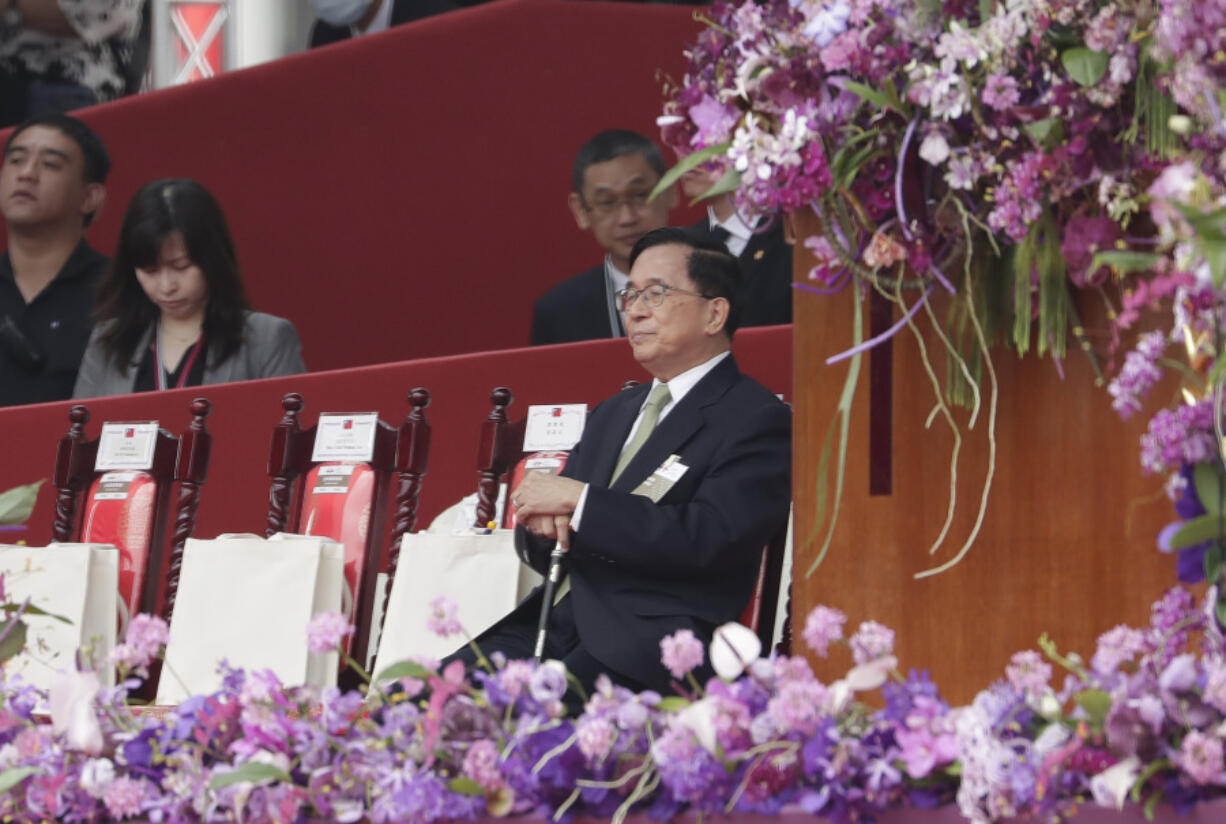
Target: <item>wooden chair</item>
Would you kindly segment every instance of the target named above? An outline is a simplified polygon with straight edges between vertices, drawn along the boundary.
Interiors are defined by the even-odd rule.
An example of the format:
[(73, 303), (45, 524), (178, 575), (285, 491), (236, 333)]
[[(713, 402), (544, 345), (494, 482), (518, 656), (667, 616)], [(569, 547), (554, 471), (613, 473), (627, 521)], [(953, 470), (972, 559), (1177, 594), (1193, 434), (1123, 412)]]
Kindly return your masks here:
[[(211, 439), (204, 422), (212, 409), (209, 400), (197, 397), (190, 405), (192, 420), (179, 438), (159, 428), (151, 470), (140, 473), (101, 473), (94, 471), (99, 439), (86, 439), (85, 428), (91, 414), (85, 405), (74, 405), (69, 412), (70, 427), (59, 443), (52, 483), (57, 490), (52, 535), (56, 542), (72, 541), (114, 543), (121, 550), (121, 592), (129, 611), (157, 614), (170, 621), (178, 586), (184, 545), (194, 530), (201, 489), (207, 475)], [(123, 492), (98, 495), (104, 484), (124, 486)], [(172, 515), (172, 490), (177, 486)], [(118, 493), (125, 497), (107, 501)]]
[[(338, 466), (336, 462), (316, 464), (311, 460), (318, 424), (304, 430), (298, 421), (305, 402), (298, 393), (287, 394), (281, 401), (283, 416), (273, 431), (268, 470), (271, 481), (265, 535), (306, 530), (346, 544), (346, 575), (354, 597), (352, 615), (355, 631), (350, 649), (354, 659), (365, 664), (373, 650), (371, 640), (376, 607), (385, 602), (395, 575), (402, 536), (415, 528), (421, 484), (428, 465), (431, 430), (424, 412), (430, 401), (429, 391), (417, 387), (408, 394), (410, 411), (397, 429), (378, 420), (371, 460), (353, 471), (354, 481), (343, 495), (336, 496), (334, 506), (352, 509), (351, 513), (332, 523), (303, 523), (304, 503), (314, 496), (313, 484), (322, 468)], [(386, 553), (381, 551), (393, 475), (395, 479), (392, 522)], [(387, 575), (384, 591), (378, 592), (380, 573)], [(305, 474), (307, 483), (296, 483)]]

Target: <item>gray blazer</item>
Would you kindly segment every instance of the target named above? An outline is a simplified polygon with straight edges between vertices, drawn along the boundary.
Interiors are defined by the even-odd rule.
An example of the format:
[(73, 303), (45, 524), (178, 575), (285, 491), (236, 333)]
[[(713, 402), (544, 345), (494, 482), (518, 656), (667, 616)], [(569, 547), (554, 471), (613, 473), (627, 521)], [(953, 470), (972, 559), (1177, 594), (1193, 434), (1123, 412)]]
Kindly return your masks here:
[[(248, 312), (246, 319), (243, 342), (237, 352), (220, 364), (215, 361), (215, 353), (210, 352), (205, 368), (203, 381), (205, 385), (297, 374), (306, 371), (301, 352), (301, 345), (293, 325), (286, 319), (258, 312)], [(82, 361), (73, 392), (73, 399), (133, 393), (140, 360), (149, 346), (153, 329), (147, 330), (136, 349), (133, 362), (123, 369), (106, 356), (98, 340), (105, 324), (94, 330)]]

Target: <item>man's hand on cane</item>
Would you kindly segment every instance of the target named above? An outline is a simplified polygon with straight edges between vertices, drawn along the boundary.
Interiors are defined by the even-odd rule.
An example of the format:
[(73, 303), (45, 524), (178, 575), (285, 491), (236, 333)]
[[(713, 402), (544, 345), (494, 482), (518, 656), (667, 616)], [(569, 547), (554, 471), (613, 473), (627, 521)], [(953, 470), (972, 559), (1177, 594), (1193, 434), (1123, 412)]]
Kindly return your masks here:
[(512, 502), (515, 508), (517, 520), (533, 533), (557, 540), (564, 551), (569, 551), (570, 522), (584, 487), (583, 483), (575, 480), (540, 472), (528, 472), (512, 494)]

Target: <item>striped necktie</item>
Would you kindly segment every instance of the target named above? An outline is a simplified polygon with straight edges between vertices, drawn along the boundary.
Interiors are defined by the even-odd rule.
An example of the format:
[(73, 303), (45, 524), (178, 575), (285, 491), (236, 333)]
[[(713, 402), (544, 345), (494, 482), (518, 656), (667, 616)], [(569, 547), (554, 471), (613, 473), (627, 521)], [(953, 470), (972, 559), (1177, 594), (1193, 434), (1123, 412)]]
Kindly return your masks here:
[(622, 450), (610, 480), (610, 486), (614, 483), (650, 436), (656, 427), (662, 410), (671, 400), (671, 393), (666, 383), (659, 383), (652, 390), (643, 411), (640, 423), (632, 438)]

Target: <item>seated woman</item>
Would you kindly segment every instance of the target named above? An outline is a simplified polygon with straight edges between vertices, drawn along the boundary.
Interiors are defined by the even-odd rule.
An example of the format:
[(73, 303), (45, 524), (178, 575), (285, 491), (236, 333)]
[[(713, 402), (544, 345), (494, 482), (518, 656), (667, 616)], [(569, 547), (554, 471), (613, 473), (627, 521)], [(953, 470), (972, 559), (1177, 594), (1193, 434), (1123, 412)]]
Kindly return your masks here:
[(235, 248), (219, 204), (203, 186), (189, 179), (168, 179), (151, 182), (140, 189), (130, 203), (123, 220), (114, 258), (100, 285), (95, 313), (97, 323), (79, 370), (73, 395), (74, 399), (289, 375), (305, 371), (299, 339), (290, 321), (250, 310), (238, 271)]

